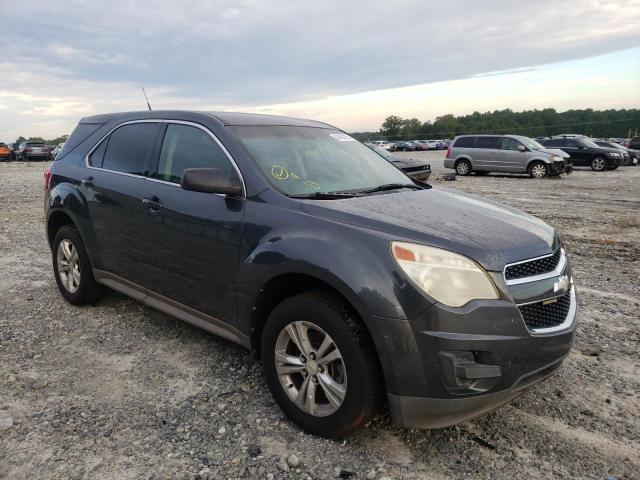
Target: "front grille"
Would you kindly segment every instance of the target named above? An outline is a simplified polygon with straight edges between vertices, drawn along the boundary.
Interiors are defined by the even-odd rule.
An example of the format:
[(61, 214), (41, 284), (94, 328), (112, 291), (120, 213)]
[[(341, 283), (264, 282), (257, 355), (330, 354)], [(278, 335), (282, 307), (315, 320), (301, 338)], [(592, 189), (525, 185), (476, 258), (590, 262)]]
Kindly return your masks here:
[(510, 280), (535, 276), (553, 271), (557, 266), (560, 261), (562, 253), (559, 247), (554, 254), (549, 256), (508, 266), (505, 268), (505, 279)]
[(571, 294), (570, 292), (556, 299), (551, 303), (547, 300), (531, 304), (518, 306), (527, 327), (532, 330), (555, 327), (564, 322), (569, 312), (571, 304)]
[(429, 168), (431, 167), (427, 166), (422, 165), (424, 166), (409, 167), (403, 168), (403, 171), (408, 172), (412, 172), (425, 171), (431, 169)]

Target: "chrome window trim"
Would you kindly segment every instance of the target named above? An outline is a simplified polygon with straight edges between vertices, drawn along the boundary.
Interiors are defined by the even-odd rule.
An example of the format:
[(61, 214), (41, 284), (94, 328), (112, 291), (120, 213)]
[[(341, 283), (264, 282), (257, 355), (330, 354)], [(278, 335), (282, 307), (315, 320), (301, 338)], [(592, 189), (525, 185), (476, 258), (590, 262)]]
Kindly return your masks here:
[[(577, 307), (577, 301), (576, 297), (575, 286), (572, 284), (570, 291), (570, 305), (569, 310), (565, 319), (563, 322), (555, 326), (546, 328), (532, 329), (527, 328), (531, 333), (533, 335), (543, 335), (553, 333), (555, 333), (569, 329), (573, 324), (576, 317)], [(531, 303), (539, 303), (550, 299), (546, 299)], [(530, 303), (526, 304), (521, 304), (517, 306), (525, 305), (529, 305)], [(552, 297), (556, 299), (560, 297)]]
[[(178, 124), (191, 126), (202, 130), (208, 134), (221, 149), (233, 166), (239, 176), (243, 189), (242, 197), (246, 198), (247, 191), (244, 178), (236, 162), (222, 142), (218, 139), (216, 135), (203, 125), (189, 121), (169, 119), (145, 119), (141, 120), (134, 120), (122, 122), (114, 127), (99, 140), (89, 151), (85, 156), (85, 167), (89, 169), (107, 172), (147, 180), (173, 186), (180, 188), (180, 184), (153, 178), (146, 176), (116, 171), (99, 167), (90, 166), (89, 158), (92, 154), (106, 138), (110, 136), (115, 130), (125, 125), (142, 123)], [(217, 193), (213, 195), (226, 197), (226, 195)]]
[(552, 257), (555, 253), (532, 258), (521, 261), (508, 264), (503, 268), (503, 275), (506, 285), (516, 285), (543, 280), (560, 275), (563, 271), (566, 265), (567, 261), (564, 248), (561, 247), (560, 251), (561, 255), (558, 264), (554, 270), (538, 275), (508, 280), (506, 278), (506, 269), (511, 266), (527, 263), (537, 260)]

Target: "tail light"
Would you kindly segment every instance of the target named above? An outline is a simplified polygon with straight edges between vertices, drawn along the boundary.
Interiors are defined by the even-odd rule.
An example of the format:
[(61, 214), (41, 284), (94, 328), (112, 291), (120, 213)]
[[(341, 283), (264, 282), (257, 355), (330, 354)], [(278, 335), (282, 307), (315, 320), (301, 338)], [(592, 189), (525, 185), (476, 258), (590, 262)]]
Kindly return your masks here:
[(43, 172), (44, 180), (44, 186), (45, 190), (49, 190), (50, 188), (51, 177), (52, 177), (51, 167), (50, 166)]
[(447, 150), (445, 157), (445, 158), (449, 158), (451, 153), (451, 148), (450, 146)]

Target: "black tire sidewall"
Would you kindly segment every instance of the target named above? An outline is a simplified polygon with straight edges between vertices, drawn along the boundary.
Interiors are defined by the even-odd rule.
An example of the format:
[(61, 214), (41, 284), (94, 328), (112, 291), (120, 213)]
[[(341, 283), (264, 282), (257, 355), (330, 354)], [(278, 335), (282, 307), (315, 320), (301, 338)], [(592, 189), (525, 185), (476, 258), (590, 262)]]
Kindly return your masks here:
[[(369, 410), (375, 409), (368, 395), (376, 385), (369, 384), (378, 380), (372, 379), (367, 364), (366, 355), (372, 352), (363, 352), (363, 345), (359, 343), (338, 313), (320, 302), (311, 301), (299, 295), (286, 300), (276, 307), (269, 317), (263, 332), (261, 352), (264, 373), (272, 394), (285, 415), (308, 432), (325, 437), (334, 438), (347, 435), (369, 420)], [(315, 417), (301, 410), (291, 401), (281, 385), (276, 372), (274, 355), (275, 343), (280, 332), (287, 324), (301, 319), (315, 324), (329, 334), (341, 352), (347, 372), (347, 391), (343, 403), (335, 413), (325, 417)], [(374, 348), (366, 344), (364, 348)]]
[[(68, 302), (74, 305), (83, 305), (93, 300), (92, 294), (95, 289), (95, 281), (89, 260), (82, 240), (76, 229), (67, 224), (59, 229), (54, 238), (52, 246), (52, 260), (55, 279), (61, 294)], [(63, 285), (59, 275), (57, 263), (57, 250), (60, 242), (65, 239), (69, 240), (76, 249), (78, 253), (81, 278), (79, 288), (73, 293), (69, 292)]]

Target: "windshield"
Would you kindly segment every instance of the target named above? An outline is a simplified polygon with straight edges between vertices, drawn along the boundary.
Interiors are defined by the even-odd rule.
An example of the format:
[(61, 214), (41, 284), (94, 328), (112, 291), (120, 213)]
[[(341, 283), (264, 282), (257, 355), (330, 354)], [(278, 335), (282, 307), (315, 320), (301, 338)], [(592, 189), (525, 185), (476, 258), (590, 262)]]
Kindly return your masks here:
[(279, 191), (287, 195), (312, 194), (320, 192), (344, 192), (365, 190), (392, 183), (412, 183), (403, 173), (371, 149), (349, 136), (337, 130), (321, 128), (285, 126), (236, 126), (230, 128), (249, 153), (270, 184)]
[(524, 144), (524, 146), (530, 150), (543, 150), (547, 147), (545, 147), (536, 141), (527, 137), (517, 137), (520, 142)]

